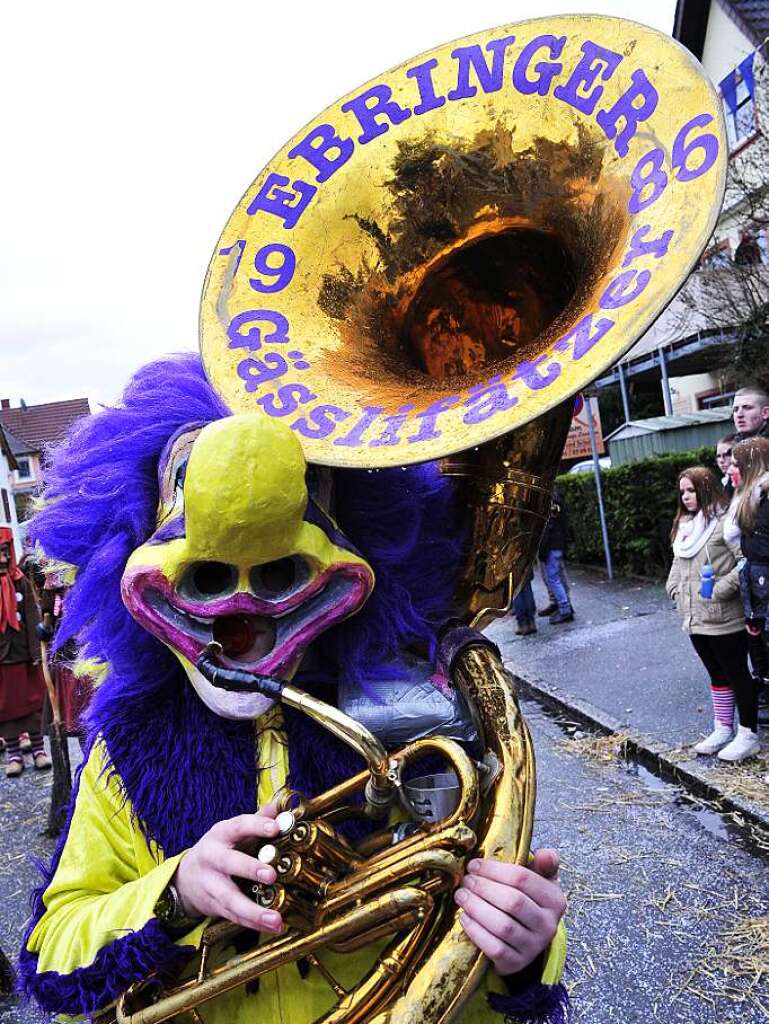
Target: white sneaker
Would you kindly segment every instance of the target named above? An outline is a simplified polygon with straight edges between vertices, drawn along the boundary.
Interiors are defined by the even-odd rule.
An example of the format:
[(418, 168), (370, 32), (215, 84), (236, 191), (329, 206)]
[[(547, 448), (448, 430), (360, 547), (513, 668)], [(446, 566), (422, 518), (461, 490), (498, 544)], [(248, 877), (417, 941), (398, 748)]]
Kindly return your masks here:
[(733, 729), (721, 723), (716, 722), (712, 733), (698, 743), (694, 745), (693, 750), (699, 755), (711, 755), (716, 753), (724, 747), (733, 739), (734, 735)]
[(743, 726), (739, 726), (735, 738), (718, 752), (718, 759), (730, 762), (739, 762), (753, 756), (759, 752), (760, 746), (758, 734)]

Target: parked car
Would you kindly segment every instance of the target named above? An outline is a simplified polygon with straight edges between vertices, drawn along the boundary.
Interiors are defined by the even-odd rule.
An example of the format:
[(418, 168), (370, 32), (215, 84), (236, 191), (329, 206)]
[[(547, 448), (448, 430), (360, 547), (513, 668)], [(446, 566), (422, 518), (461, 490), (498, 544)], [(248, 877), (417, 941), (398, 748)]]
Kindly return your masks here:
[[(568, 475), (594, 471), (593, 459), (587, 459), (574, 464), (568, 471)], [(599, 463), (602, 470), (610, 469), (612, 464), (610, 456), (599, 457)]]

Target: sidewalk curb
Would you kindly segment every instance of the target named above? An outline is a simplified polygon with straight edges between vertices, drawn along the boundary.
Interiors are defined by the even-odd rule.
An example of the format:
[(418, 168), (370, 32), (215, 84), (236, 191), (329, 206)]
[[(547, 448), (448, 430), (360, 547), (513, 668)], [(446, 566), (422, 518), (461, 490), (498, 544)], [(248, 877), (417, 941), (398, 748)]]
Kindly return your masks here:
[[(679, 785), (696, 797), (719, 804), (720, 810), (740, 815), (748, 822), (769, 833), (769, 811), (730, 795), (669, 757), (667, 748), (642, 736), (630, 734), (627, 744), (629, 754), (646, 768), (664, 781)], [(518, 685), (520, 695), (536, 701), (549, 710), (554, 711), (592, 730), (607, 734), (627, 734), (627, 727), (608, 713), (581, 698), (564, 694), (540, 678), (523, 676), (512, 665), (506, 665)]]

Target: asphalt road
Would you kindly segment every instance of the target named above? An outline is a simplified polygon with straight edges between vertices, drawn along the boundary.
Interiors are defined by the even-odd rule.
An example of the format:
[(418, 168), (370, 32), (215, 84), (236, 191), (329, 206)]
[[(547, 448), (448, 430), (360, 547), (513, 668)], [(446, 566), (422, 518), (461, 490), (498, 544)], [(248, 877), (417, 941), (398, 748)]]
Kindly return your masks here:
[[(538, 633), (530, 637), (515, 636), (516, 620), (511, 614), (491, 625), (487, 632), (499, 645), (507, 665), (527, 679), (542, 680), (568, 702), (575, 697), (608, 714), (623, 727), (674, 749), (695, 742), (713, 728), (708, 678), (661, 584), (618, 578), (610, 582), (601, 573), (568, 566), (575, 622), (551, 626), (546, 618), (537, 618)], [(537, 573), (533, 582), (538, 608), (547, 604), (546, 591)]]
[[(535, 704), (526, 705), (537, 749), (539, 798), (535, 844), (556, 846), (563, 860), (562, 878), (569, 895), (569, 940), (568, 977), (575, 1023), (604, 1024), (611, 1022), (675, 1024), (757, 1024), (769, 1018), (769, 864), (753, 850), (742, 848), (740, 831), (687, 801), (679, 791), (616, 761), (603, 762), (583, 750), (586, 739), (572, 740), (557, 721), (545, 716)], [(21, 935), (28, 891), (36, 875), (29, 855), (50, 853), (51, 843), (40, 836), (46, 817), (48, 779), (29, 771), (16, 783), (0, 778), (0, 945), (16, 949)], [(49, 1018), (13, 999), (0, 1004), (2, 1024), (40, 1024)]]

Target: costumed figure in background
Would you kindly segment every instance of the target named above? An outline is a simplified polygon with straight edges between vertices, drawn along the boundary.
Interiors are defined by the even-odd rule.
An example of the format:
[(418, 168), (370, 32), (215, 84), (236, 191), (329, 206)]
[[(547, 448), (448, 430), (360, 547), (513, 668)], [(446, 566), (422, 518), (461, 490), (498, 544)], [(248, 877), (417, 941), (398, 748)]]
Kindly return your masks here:
[[(87, 667), (79, 657), (78, 646), (75, 640), (70, 640), (58, 647), (50, 663), (51, 672), (57, 694), (62, 725), (66, 735), (77, 737), (82, 748), (85, 734), (85, 730), (82, 720), (92, 693), (92, 684)], [(40, 595), (43, 634), (47, 643), (51, 643), (61, 621), (66, 594), (74, 579), (69, 568), (46, 565)]]
[(33, 587), (17, 564), (12, 533), (9, 527), (0, 527), (0, 732), (6, 742), (6, 777), (13, 778), (22, 774), (25, 765), (19, 739), (24, 732), (30, 734), (31, 754), (35, 768), (41, 770), (50, 768), (51, 762), (44, 749), (41, 723), (45, 689), (40, 663), (40, 646), (36, 631), (40, 620), (40, 613)]
[[(47, 1010), (145, 1024), (177, 1018), (216, 1023), (438, 1024), (487, 1022), (491, 1011), (519, 1023), (564, 1020), (564, 907), (554, 851), (530, 852), (535, 796), (534, 748), (498, 650), (479, 630), (508, 611), (536, 556), (577, 391), (613, 363), (656, 318), (710, 237), (724, 184), (724, 129), (719, 98), (688, 54), (655, 31), (613, 19), (564, 17), (512, 26), (438, 48), (342, 100), (285, 146), (247, 191), (222, 233), (206, 277), (200, 318), (202, 355), (163, 360), (138, 372), (119, 405), (82, 421), (54, 457), (33, 532), (46, 554), (76, 571), (55, 642), (73, 640), (104, 669), (87, 714), (86, 758), (56, 854), (37, 894), (20, 961), (22, 987)], [(661, 176), (638, 172), (652, 130), (660, 153), (690, 154), (693, 128), (704, 156), (663, 194)], [(612, 123), (598, 127), (581, 95), (597, 53), (630, 63), (599, 87)], [(654, 67), (654, 87), (636, 66)]]

